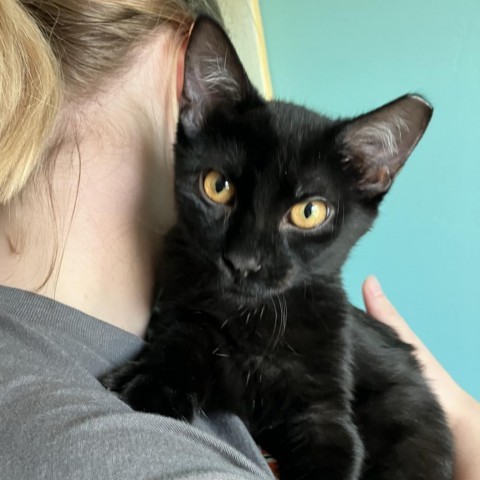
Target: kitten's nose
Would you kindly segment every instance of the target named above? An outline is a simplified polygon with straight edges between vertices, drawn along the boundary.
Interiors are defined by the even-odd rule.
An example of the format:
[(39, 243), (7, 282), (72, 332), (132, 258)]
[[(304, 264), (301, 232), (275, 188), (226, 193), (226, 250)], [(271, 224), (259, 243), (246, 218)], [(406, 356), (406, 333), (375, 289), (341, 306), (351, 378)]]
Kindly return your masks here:
[(257, 272), (261, 269), (261, 265), (260, 260), (258, 257), (246, 254), (236, 253), (238, 252), (223, 252), (223, 258), (224, 262), (234, 275), (239, 276), (246, 277), (251, 274)]

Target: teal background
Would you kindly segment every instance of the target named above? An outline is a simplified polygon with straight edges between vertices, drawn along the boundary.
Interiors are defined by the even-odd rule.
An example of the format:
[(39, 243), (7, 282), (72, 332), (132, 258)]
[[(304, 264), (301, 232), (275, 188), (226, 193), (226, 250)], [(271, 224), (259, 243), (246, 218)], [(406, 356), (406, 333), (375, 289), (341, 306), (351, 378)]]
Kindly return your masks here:
[(412, 327), (457, 381), (480, 400), (480, 271), (480, 2), (472, 0), (397, 0), (260, 0), (274, 92), (276, 97), (301, 103), (332, 116), (344, 115), (349, 116), (371, 110), (407, 92), (418, 92), (426, 96), (435, 107), (433, 118), (426, 133), (382, 205), (381, 214), (372, 232), (363, 238), (352, 254), (344, 271), (345, 283), (353, 304), (362, 305), (361, 286), (363, 279), (370, 273), (376, 274), (390, 298)]

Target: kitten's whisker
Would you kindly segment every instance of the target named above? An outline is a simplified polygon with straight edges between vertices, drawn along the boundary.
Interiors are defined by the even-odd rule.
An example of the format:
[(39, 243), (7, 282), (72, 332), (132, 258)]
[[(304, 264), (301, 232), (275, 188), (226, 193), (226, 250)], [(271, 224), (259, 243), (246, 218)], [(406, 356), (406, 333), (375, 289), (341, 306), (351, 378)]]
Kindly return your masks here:
[(267, 350), (269, 350), (272, 344), (272, 340), (274, 345), (274, 339), (275, 335), (277, 326), (278, 314), (274, 299), (276, 297), (273, 297), (269, 299), (272, 303), (272, 304), (274, 311), (274, 324), (272, 334), (267, 346)]
[(287, 325), (288, 317), (288, 305), (284, 295), (282, 294), (281, 294), (283, 301), (284, 308), (283, 327), (282, 333), (283, 339), (285, 338), (285, 334)]
[(278, 301), (279, 310), (280, 316), (280, 322), (279, 326), (278, 331), (275, 336), (275, 340), (274, 342), (273, 349), (275, 349), (278, 343), (279, 337), (281, 331), (282, 317), (282, 309), (280, 301), (280, 298), (278, 294), (276, 294), (275, 297)]
[(286, 341), (284, 342), (287, 348), (292, 352), (296, 354), (299, 353)]
[(283, 294), (280, 295), (276, 295), (279, 303), (280, 317), (280, 323), (274, 346), (274, 349), (285, 335), (287, 316), (287, 304), (285, 298)]
[(279, 295), (277, 293), (274, 298), (276, 298), (278, 301), (279, 312), (280, 316), (279, 321), (280, 319), (278, 331), (275, 333), (274, 337), (275, 339), (273, 343), (273, 348), (274, 350), (277, 346), (279, 342), (282, 335), (283, 326), (284, 320), (284, 309), (283, 304)]
[(227, 318), (224, 322), (223, 322), (221, 326), (221, 330), (227, 325), (230, 320), (232, 320), (232, 317)]

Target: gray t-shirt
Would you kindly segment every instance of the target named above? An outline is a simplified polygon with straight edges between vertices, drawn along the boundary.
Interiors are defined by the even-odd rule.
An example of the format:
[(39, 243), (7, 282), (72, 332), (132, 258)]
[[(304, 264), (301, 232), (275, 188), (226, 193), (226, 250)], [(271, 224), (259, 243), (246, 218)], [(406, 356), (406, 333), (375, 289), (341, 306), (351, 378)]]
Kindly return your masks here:
[(0, 286), (0, 479), (5, 480), (107, 479), (123, 480), (169, 479), (222, 480), (273, 479), (272, 474), (242, 422), (232, 415), (218, 415), (210, 418), (198, 417), (190, 424), (161, 416), (136, 412), (102, 387), (97, 378), (135, 355), (142, 347), (143, 341), (137, 337), (67, 306), (32, 293)]

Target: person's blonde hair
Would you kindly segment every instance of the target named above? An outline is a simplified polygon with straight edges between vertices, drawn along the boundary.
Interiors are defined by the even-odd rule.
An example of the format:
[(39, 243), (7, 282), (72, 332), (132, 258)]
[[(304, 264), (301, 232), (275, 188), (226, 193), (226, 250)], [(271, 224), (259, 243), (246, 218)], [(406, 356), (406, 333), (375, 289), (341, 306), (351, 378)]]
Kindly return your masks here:
[(215, 0), (0, 0), (0, 204), (5, 204), (21, 191), (34, 171), (41, 167), (47, 143), (53, 132), (61, 102), (62, 96), (75, 100), (88, 96), (127, 64), (134, 47), (142, 43), (146, 36), (160, 25), (168, 24), (181, 34), (186, 35), (197, 13), (204, 12), (220, 20), (221, 16)]

